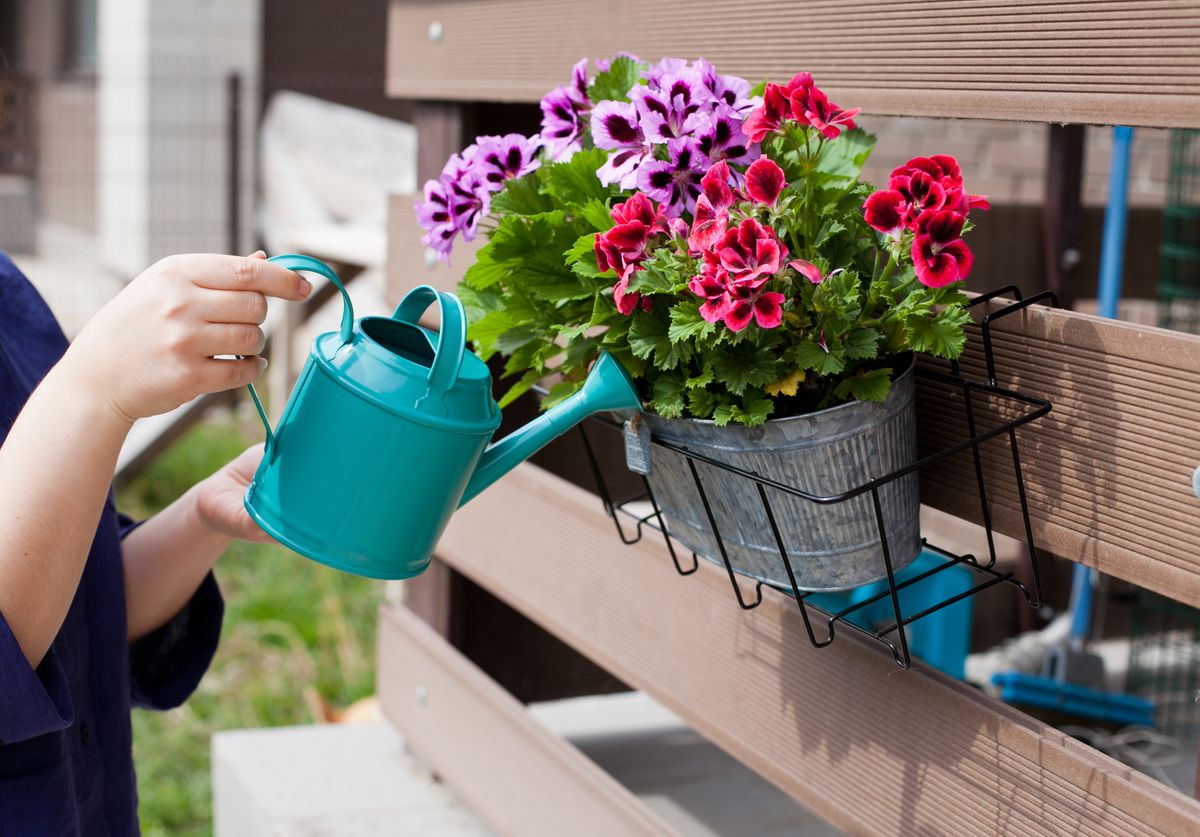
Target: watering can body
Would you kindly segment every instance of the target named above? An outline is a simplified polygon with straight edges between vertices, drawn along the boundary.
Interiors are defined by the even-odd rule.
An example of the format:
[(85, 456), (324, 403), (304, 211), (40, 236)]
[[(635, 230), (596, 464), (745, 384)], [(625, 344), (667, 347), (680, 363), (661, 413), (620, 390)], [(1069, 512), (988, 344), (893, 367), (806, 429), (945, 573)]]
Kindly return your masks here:
[[(365, 317), (355, 322), (348, 297), (331, 269), (305, 256), (281, 256), (274, 259), (290, 269), (317, 272), (337, 283), (344, 301), (342, 329), (317, 337), (275, 431), (268, 426), (264, 456), (244, 501), (249, 515), (273, 538), (298, 553), (338, 569), (373, 578), (396, 579), (415, 576), (425, 569), (440, 535), (457, 507), (587, 415), (601, 410), (641, 408), (637, 393), (623, 368), (603, 355), (580, 393), (495, 445), (488, 445), (502, 418), (492, 395), (489, 368), (465, 347), (465, 316), (458, 298), (423, 285), (410, 292), (392, 317)], [(441, 309), (441, 334), (417, 325), (420, 315), (435, 301)]]

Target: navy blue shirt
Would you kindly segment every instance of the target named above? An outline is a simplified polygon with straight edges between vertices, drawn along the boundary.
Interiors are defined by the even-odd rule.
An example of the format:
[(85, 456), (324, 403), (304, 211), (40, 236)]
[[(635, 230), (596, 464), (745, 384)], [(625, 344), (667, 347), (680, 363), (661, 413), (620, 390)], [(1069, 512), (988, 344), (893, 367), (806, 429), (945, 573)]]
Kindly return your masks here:
[[(179, 705), (191, 694), (208, 666), (218, 641), (224, 605), (211, 573), (173, 621), (134, 643), (127, 642), (121, 540), (134, 525), (116, 513), (110, 492), (70, 612), (46, 656), (35, 670), (28, 664), (5, 619), (0, 613), (0, 835), (122, 835), (138, 833), (136, 790), (131, 744), (131, 706), (165, 710)], [(30, 394), (68, 345), (45, 303), (8, 258), (0, 252), (0, 444)]]

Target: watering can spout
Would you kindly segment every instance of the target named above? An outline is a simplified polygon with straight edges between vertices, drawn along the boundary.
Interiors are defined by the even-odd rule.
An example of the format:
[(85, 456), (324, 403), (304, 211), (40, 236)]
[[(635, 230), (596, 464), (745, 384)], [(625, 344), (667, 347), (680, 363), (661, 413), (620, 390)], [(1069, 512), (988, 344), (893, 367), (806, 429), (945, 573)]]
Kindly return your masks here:
[(459, 504), (463, 505), (514, 467), (527, 459), (551, 441), (594, 413), (609, 411), (642, 410), (642, 405), (634, 383), (624, 368), (607, 353), (601, 353), (580, 390), (562, 402), (486, 449), (480, 459)]

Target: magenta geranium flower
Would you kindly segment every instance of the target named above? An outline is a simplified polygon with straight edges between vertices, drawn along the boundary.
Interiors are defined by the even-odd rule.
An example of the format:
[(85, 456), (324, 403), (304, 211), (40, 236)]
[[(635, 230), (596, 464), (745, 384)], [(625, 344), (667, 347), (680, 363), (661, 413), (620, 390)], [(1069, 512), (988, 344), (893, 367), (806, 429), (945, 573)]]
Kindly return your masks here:
[(896, 190), (890, 189), (877, 191), (868, 197), (864, 204), (864, 218), (871, 227), (890, 236), (899, 236), (905, 227), (905, 217), (908, 210), (908, 204), (903, 194)]
[(956, 159), (949, 155), (934, 155), (930, 157), (915, 157), (893, 170), (890, 177), (912, 176), (916, 172), (922, 172), (939, 184), (945, 194), (944, 207), (966, 215), (971, 209), (987, 210), (991, 208), (986, 195), (969, 195), (965, 189), (960, 167)]
[(638, 169), (638, 188), (662, 204), (669, 216), (678, 216), (684, 212), (693, 213), (700, 190), (700, 181), (708, 167), (707, 160), (700, 151), (696, 140), (691, 138), (671, 139), (667, 146), (670, 160), (647, 160)]
[(742, 118), (754, 107), (754, 101), (750, 94), (751, 85), (747, 80), (736, 76), (718, 74), (715, 67), (704, 58), (699, 58), (693, 65), (702, 82), (715, 104), (727, 106)]
[(502, 136), (489, 136), (479, 137), (476, 142), (477, 149), (468, 161), (479, 169), (481, 176), (493, 191), (501, 189), (507, 180), (520, 177), (538, 168), (540, 164), (537, 158), (537, 153), (540, 147), (540, 140), (514, 133)]
[(427, 231), (421, 242), (437, 252), (440, 258), (448, 264), (455, 237), (460, 234), (467, 241), (473, 240), (480, 222), (490, 209), (490, 186), (484, 181), (480, 168), (472, 162), (477, 146), (471, 146), (461, 155), (453, 155), (447, 162), (439, 179), (428, 181), (424, 187), (424, 200), (416, 205), (418, 224)]
[(690, 251), (694, 253), (699, 253), (710, 249), (724, 234), (728, 225), (728, 211), (735, 198), (729, 185), (730, 173), (727, 161), (721, 160), (710, 168), (701, 181), (702, 193), (697, 200), (692, 227), (687, 239)]
[(566, 159), (580, 148), (580, 139), (587, 123), (586, 119), (590, 104), (587, 93), (587, 58), (577, 63), (573, 69), (571, 85), (556, 87), (541, 100), (542, 120), (541, 141), (550, 159), (555, 161)]
[(782, 323), (782, 306), (786, 298), (782, 293), (769, 292), (743, 285), (730, 286), (727, 296), (727, 305), (723, 315), (724, 324), (733, 332), (738, 332), (747, 327), (752, 319), (763, 329), (774, 329)]
[(973, 262), (973, 255), (961, 237), (965, 216), (949, 210), (923, 212), (918, 221), (918, 231), (913, 241), (911, 253), (918, 280), (927, 287), (938, 288), (968, 278)]
[(786, 92), (780, 85), (768, 83), (764, 91), (762, 104), (750, 113), (742, 125), (743, 131), (752, 142), (759, 143), (769, 134), (778, 130), (783, 120), (790, 115), (790, 106)]
[(941, 210), (946, 202), (946, 193), (941, 184), (924, 171), (914, 169), (909, 175), (896, 175), (889, 179), (888, 190), (898, 192), (904, 200), (903, 222), (909, 229), (915, 229), (917, 220), (923, 212)]
[(713, 323), (721, 321), (728, 310), (730, 301), (727, 292), (726, 281), (727, 277), (721, 269), (715, 254), (706, 251), (702, 272), (690, 280), (688, 290), (705, 300), (698, 309), (701, 317), (708, 322)]
[(773, 161), (768, 158), (761, 158), (750, 165), (745, 174), (745, 181), (746, 193), (750, 198), (758, 203), (773, 206), (782, 190), (787, 185), (783, 170)]
[(825, 93), (815, 86), (810, 75), (802, 74), (807, 77), (807, 84), (798, 84), (789, 96), (793, 118), (802, 123), (810, 124), (830, 140), (836, 139), (843, 130), (850, 130), (856, 127), (853, 117), (859, 113), (860, 109), (845, 110), (830, 102)]
[[(816, 285), (821, 284), (826, 278), (818, 267), (809, 261), (801, 259), (789, 261), (788, 266), (794, 269), (810, 283)], [(832, 271), (835, 274), (840, 271)]]
[(632, 103), (605, 101), (597, 105), (591, 113), (590, 121), (593, 140), (596, 147), (612, 151), (607, 161), (597, 172), (600, 182), (606, 185), (616, 183), (623, 189), (636, 188), (639, 166), (650, 157), (651, 149), (644, 136), (636, 109)]
[(746, 218), (737, 227), (729, 229), (715, 245), (713, 249), (723, 270), (729, 275), (729, 284), (746, 285), (757, 288), (774, 276), (780, 269), (788, 254), (787, 248), (772, 229), (751, 218)]
[(616, 224), (621, 225), (636, 221), (641, 223), (651, 232), (667, 232), (667, 218), (661, 207), (656, 206), (652, 200), (642, 193), (637, 192), (626, 201), (616, 205), (611, 209), (610, 214)]

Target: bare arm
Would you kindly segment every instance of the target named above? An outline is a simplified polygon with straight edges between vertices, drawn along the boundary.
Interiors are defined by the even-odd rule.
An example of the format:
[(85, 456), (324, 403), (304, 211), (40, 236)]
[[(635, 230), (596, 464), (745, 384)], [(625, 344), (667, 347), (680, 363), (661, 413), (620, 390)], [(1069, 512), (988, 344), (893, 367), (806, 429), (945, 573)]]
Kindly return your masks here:
[(252, 447), (211, 477), (193, 487), (185, 495), (128, 535), (122, 546), (127, 607), (128, 637), (132, 642), (168, 622), (188, 602), (209, 570), (234, 538), (262, 542), (271, 540), (250, 519), (242, 504), (242, 497), (263, 454), (262, 444)]
[[(29, 399), (0, 449), (0, 610), (31, 665), (39, 665), (62, 624), (82, 574), (123, 441), (134, 419), (168, 411), (202, 393), (239, 387), (258, 377), (266, 363), (260, 359), (216, 360), (215, 355), (258, 355), (264, 339), (259, 325), (266, 313), (264, 294), (298, 300), (311, 289), (297, 274), (255, 258), (201, 255), (164, 259), (137, 278), (91, 321)], [(188, 517), (178, 509), (166, 517), (166, 524)], [(199, 534), (192, 527), (178, 523), (180, 536)], [(218, 541), (205, 537), (205, 544), (214, 549)]]

